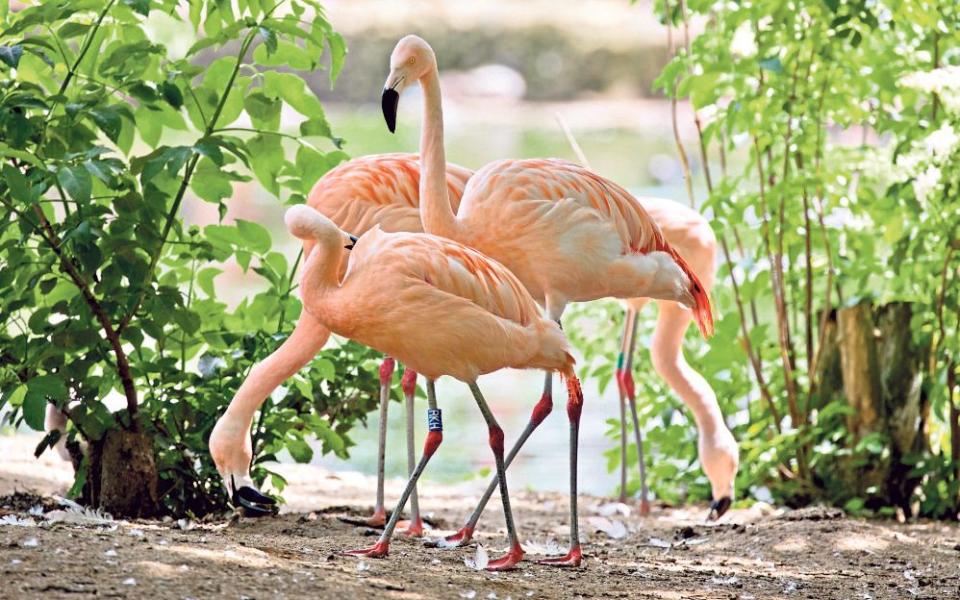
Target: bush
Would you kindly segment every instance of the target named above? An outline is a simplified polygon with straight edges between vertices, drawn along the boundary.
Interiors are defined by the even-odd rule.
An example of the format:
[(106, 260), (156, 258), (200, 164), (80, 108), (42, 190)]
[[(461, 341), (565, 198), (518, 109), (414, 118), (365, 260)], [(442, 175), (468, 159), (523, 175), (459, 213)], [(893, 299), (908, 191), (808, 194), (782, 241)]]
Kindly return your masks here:
[[(713, 386), (741, 444), (741, 471), (736, 485), (744, 494), (765, 486), (777, 500), (796, 505), (820, 500), (856, 509), (955, 518), (960, 510), (960, 168), (960, 55), (956, 51), (960, 14), (954, 1), (868, 2), (861, 0), (802, 0), (790, 3), (717, 4), (703, 1), (659, 3), (667, 22), (676, 27), (677, 56), (666, 66), (657, 83), (670, 97), (688, 99), (697, 111), (698, 147), (677, 149), (698, 158), (709, 196), (703, 206), (712, 214), (723, 257), (715, 301), (720, 319), (710, 348), (690, 347)], [(654, 468), (655, 486), (667, 492), (678, 475), (700, 496), (699, 474), (682, 461)], [(682, 457), (695, 457), (695, 445), (689, 433), (666, 437), (660, 449)], [(647, 418), (672, 428), (675, 403), (657, 401), (643, 411)], [(689, 42), (682, 34), (692, 13), (708, 23), (705, 32)], [(655, 398), (664, 392), (656, 383), (640, 390)]]
[[(205, 446), (211, 427), (254, 362), (266, 356), (292, 328), (300, 309), (293, 278), (298, 265), (271, 249), (271, 236), (259, 223), (222, 223), (235, 183), (255, 178), (283, 203), (301, 203), (315, 181), (344, 158), (320, 103), (298, 75), (276, 68), (320, 69), (319, 58), (326, 53), (331, 86), (343, 65), (346, 47), (314, 0), (217, 2), (197, 0), (187, 6), (172, 0), (44, 0), (14, 13), (0, 5), (0, 292), (0, 404), (9, 421), (42, 430), (46, 405), (53, 404), (69, 415), (67, 434), (79, 462), (74, 492), (117, 513), (203, 513), (226, 505)], [(346, 431), (373, 405), (377, 381), (370, 350), (348, 343), (325, 351), (264, 407), (254, 432), (256, 480), (269, 475), (261, 464), (286, 448), (296, 460), (310, 460), (309, 438), (320, 437), (323, 451), (345, 455), (351, 443)], [(260, 275), (266, 288), (230, 311), (218, 293), (218, 276), (227, 262)], [(179, 212), (188, 193), (218, 206), (221, 224), (185, 228)], [(182, 56), (155, 40), (165, 31), (176, 31), (179, 41), (193, 31), (198, 39)], [(302, 116), (298, 136), (280, 131), (280, 115), (285, 106)], [(43, 439), (37, 454), (58, 441), (55, 433)], [(87, 442), (90, 451), (81, 456), (76, 441)], [(120, 398), (119, 411), (107, 406)], [(117, 452), (135, 457), (118, 461)]]

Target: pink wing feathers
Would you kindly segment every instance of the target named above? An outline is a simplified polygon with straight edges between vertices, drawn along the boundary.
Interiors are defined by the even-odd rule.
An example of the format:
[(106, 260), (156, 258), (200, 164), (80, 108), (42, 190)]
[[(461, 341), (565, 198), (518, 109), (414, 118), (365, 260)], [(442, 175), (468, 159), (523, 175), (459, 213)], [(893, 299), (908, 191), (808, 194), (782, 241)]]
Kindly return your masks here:
[[(418, 209), (419, 197), (420, 162), (418, 155), (397, 153), (360, 157), (339, 165), (319, 180), (310, 193), (307, 204), (327, 216), (343, 230), (358, 236), (378, 224), (386, 231), (422, 231)], [(473, 173), (469, 170), (450, 164), (447, 169), (448, 194), (452, 206), (457, 209), (467, 181)]]
[[(499, 161), (486, 166), (468, 182), (466, 194), (472, 198), (482, 198), (505, 193), (507, 199), (521, 200), (531, 198), (556, 201), (572, 199), (585, 208), (591, 209), (614, 227), (622, 245), (622, 252), (644, 254), (656, 251), (667, 252), (690, 280), (689, 290), (695, 301), (694, 313), (699, 329), (705, 338), (713, 334), (713, 319), (709, 296), (695, 273), (665, 238), (660, 228), (634, 197), (620, 186), (579, 165), (559, 159), (523, 159)], [(501, 178), (507, 178), (511, 185), (503, 187)]]

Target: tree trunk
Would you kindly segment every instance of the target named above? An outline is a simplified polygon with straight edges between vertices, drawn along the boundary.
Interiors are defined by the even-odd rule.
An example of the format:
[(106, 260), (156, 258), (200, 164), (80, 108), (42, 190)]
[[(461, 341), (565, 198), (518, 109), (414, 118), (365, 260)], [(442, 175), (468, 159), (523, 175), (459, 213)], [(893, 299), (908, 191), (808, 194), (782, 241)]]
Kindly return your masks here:
[(88, 490), (91, 504), (106, 511), (115, 516), (134, 517), (146, 517), (155, 515), (159, 512), (158, 473), (154, 458), (153, 441), (146, 434), (119, 429), (106, 432), (104, 438), (90, 445), (90, 465), (88, 475)]
[(838, 335), (844, 391), (848, 402), (854, 411), (847, 419), (848, 430), (853, 434), (855, 442), (880, 429), (885, 415), (881, 401), (881, 390), (873, 320), (871, 306), (865, 302), (852, 307), (843, 308), (838, 311)]

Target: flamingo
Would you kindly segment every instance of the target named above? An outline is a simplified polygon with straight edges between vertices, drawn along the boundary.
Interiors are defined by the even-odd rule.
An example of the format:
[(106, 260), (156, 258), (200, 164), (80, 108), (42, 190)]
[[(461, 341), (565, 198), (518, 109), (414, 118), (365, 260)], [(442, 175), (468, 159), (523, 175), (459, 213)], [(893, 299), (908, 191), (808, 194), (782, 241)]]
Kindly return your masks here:
[[(734, 495), (734, 482), (739, 464), (738, 446), (724, 419), (712, 387), (686, 360), (682, 351), (683, 338), (691, 319), (690, 313), (675, 303), (661, 300), (658, 304), (659, 313), (651, 345), (651, 358), (656, 371), (691, 410), (698, 430), (698, 454), (701, 465), (711, 485), (712, 497), (706, 520), (717, 520), (730, 508)], [(662, 230), (664, 235), (697, 274), (708, 294), (715, 280), (716, 238), (706, 219), (696, 211), (668, 199), (644, 197), (637, 199)], [(637, 315), (648, 302), (645, 297), (626, 300), (627, 309), (616, 376), (620, 393), (621, 445), (621, 502), (625, 501), (626, 479), (626, 432), (625, 405), (629, 405), (638, 449), (641, 486), (641, 515), (649, 512), (648, 495), (643, 457), (643, 445), (636, 410), (632, 362), (637, 330)]]
[[(212, 457), (232, 496), (233, 502), (251, 516), (270, 514), (274, 511), (275, 501), (257, 490), (249, 475), (252, 453), (250, 430), (255, 413), (274, 389), (312, 360), (329, 338), (330, 331), (308, 314), (303, 314), (291, 335), (276, 351), (254, 367), (213, 429), (209, 442)], [(336, 167), (319, 180), (310, 193), (307, 203), (329, 217), (343, 229), (359, 235), (378, 224), (388, 231), (421, 232), (418, 192), (420, 174), (419, 157), (414, 154), (383, 154), (354, 159)], [(376, 503), (373, 515), (364, 521), (369, 526), (381, 526), (386, 522), (384, 504), (384, 465), (389, 393), (395, 363), (393, 358), (385, 357), (380, 368), (380, 398)], [(402, 389), (406, 400), (408, 467), (411, 472), (415, 462), (412, 415), (417, 373), (407, 368), (402, 379)], [(457, 205), (471, 171), (452, 164), (446, 167), (449, 200)], [(411, 499), (411, 520), (406, 535), (422, 536), (423, 528), (415, 489)], [(309, 256), (315, 242), (308, 240), (304, 242), (304, 256)]]
[[(573, 369), (574, 361), (568, 344), (558, 324), (543, 317), (532, 297), (505, 267), (473, 250), (451, 240), (427, 234), (384, 232), (377, 226), (358, 239), (348, 236), (320, 213), (303, 205), (290, 208), (285, 218), (289, 231), (302, 240), (314, 240), (319, 247), (307, 260), (301, 278), (301, 295), (305, 312), (332, 331), (397, 358), (427, 378), (428, 432), (421, 458), (377, 543), (369, 548), (346, 552), (352, 556), (378, 558), (387, 556), (391, 536), (414, 485), (442, 440), (442, 418), (436, 402), (434, 380), (447, 374), (467, 384), (487, 424), (490, 446), (494, 454), (510, 545), (507, 555), (486, 565), (488, 570), (511, 570), (523, 557), (511, 510), (505, 471), (503, 433), (476, 383), (478, 376), (504, 368), (542, 369), (561, 373), (568, 385), (568, 413), (579, 413), (584, 400)], [(347, 249), (351, 249), (348, 269), (341, 279), (340, 268)]]
[[(420, 183), (420, 213), (425, 231), (458, 241), (498, 261), (514, 273), (537, 302), (544, 306), (549, 318), (559, 323), (568, 302), (585, 301), (606, 297), (629, 298), (646, 297), (677, 302), (692, 308), (703, 336), (712, 334), (712, 317), (708, 295), (691, 269), (667, 242), (659, 228), (633, 196), (614, 183), (572, 163), (558, 159), (501, 160), (484, 166), (469, 180), (457, 213), (451, 208), (441, 176), (445, 162), (441, 92), (435, 54), (428, 43), (412, 34), (400, 40), (390, 56), (390, 69), (381, 100), (387, 127), (394, 132), (400, 92), (407, 86), (418, 82), (423, 92), (423, 123), (420, 145), (423, 172)], [(575, 567), (583, 561), (577, 525), (577, 484), (576, 461), (580, 411), (568, 411), (570, 426), (570, 546), (567, 554), (545, 562), (556, 566)], [(546, 374), (542, 398), (508, 457), (509, 461), (552, 408), (550, 372)], [(471, 539), (474, 527), (469, 524), (445, 541), (460, 546)]]

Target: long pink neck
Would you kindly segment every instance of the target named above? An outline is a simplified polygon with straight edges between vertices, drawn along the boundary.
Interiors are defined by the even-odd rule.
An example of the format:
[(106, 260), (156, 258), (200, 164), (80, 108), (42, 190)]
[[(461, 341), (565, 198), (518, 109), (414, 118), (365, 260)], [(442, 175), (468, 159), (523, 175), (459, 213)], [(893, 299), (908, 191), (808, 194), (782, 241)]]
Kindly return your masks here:
[(332, 330), (337, 327), (337, 323), (331, 322), (339, 316), (337, 311), (325, 310), (328, 305), (340, 288), (340, 266), (343, 256), (344, 250), (336, 240), (321, 239), (309, 255), (302, 272), (300, 284), (301, 297), (305, 310)]
[(420, 79), (423, 95), (423, 121), (420, 146), (421, 164), (421, 175), (419, 188), (421, 221), (426, 232), (452, 239), (458, 239), (459, 228), (457, 220), (449, 202), (446, 180), (446, 162), (444, 146), (442, 103), (438, 72), (435, 67)]

